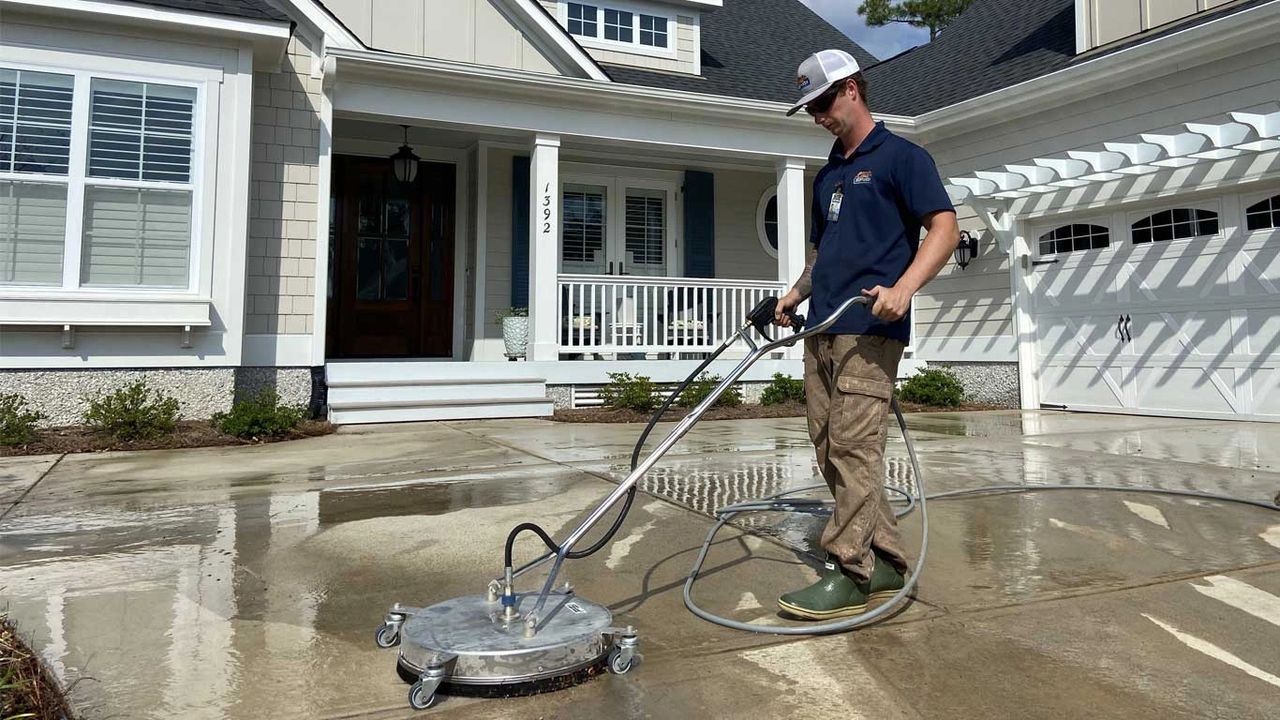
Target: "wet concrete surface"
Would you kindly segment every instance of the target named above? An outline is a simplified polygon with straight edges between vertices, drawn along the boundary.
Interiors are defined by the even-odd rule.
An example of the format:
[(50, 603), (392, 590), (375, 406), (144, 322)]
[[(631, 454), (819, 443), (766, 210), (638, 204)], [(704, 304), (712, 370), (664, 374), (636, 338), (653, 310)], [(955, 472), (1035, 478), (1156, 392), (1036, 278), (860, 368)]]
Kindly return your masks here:
[[(63, 680), (86, 718), (601, 717), (991, 718), (1000, 717), (1275, 718), (1280, 709), (1280, 513), (1204, 500), (1091, 490), (980, 496), (930, 503), (930, 547), (915, 603), (881, 625), (842, 635), (799, 639), (732, 631), (695, 618), (682, 606), (682, 584), (718, 506), (818, 483), (801, 419), (702, 422), (652, 470), (620, 535), (596, 556), (568, 563), (565, 574), (582, 596), (603, 604), (640, 631), (643, 662), (627, 676), (607, 675), (559, 693), (497, 701), (454, 697), (424, 714), (409, 710), (391, 652), (373, 647), (373, 631), (392, 602), (422, 605), (477, 592), (501, 570), (501, 546), (510, 527), (531, 520), (563, 539), (624, 476), (639, 425), (586, 425), (514, 420), (349, 428), (333, 436), (272, 446), (0, 459), (0, 595), (12, 618)], [(995, 485), (1058, 482), (1197, 490), (1268, 500), (1280, 490), (1280, 426), (1043, 412), (910, 415), (928, 492)], [(813, 580), (812, 561), (796, 553), (813, 550), (823, 518), (772, 513), (749, 516), (721, 532), (694, 593), (704, 608), (745, 622), (776, 623), (775, 596)], [(892, 432), (887, 467), (891, 486), (917, 487), (902, 441)], [(922, 515), (917, 511), (902, 521), (908, 547), (918, 547)], [(517, 561), (534, 556), (540, 546), (528, 535), (517, 547)]]

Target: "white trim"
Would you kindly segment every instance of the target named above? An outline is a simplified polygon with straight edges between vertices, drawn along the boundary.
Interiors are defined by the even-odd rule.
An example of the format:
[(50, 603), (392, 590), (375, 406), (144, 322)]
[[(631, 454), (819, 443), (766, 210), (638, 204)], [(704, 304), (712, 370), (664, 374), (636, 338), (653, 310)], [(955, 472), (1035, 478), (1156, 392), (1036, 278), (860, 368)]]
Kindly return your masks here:
[(331, 14), (317, 3), (312, 0), (279, 0), (281, 4), (287, 4), (310, 23), (323, 36), (326, 49), (330, 47), (357, 48), (364, 48), (363, 43), (347, 28)]
[(332, 94), (336, 64), (331, 57), (325, 57), (321, 64), (322, 72), (319, 113), (318, 181), (316, 190), (317, 226), (313, 285), (315, 293), (313, 312), (310, 365), (318, 366), (325, 363), (328, 311), (329, 245), (331, 206), (332, 159), (334, 151)]
[(487, 329), (486, 316), (488, 250), (487, 235), (488, 231), (487, 227), (490, 143), (480, 141), (477, 148), (477, 178), (476, 189), (477, 195), (475, 291), (475, 307), (472, 346), (469, 356), (474, 359), (482, 355), (481, 351)]
[(455, 203), (453, 237), (454, 268), (453, 275), (453, 288), (451, 356), (456, 361), (465, 360), (467, 353), (465, 346), (465, 321), (466, 251), (469, 245), (468, 241), (470, 224), (467, 208), (470, 190), (469, 180), (471, 172), (469, 152), (463, 152), (461, 158), (454, 165)]
[(209, 13), (168, 9), (131, 2), (113, 2), (109, 0), (0, 0), (0, 15), (6, 6), (63, 16), (67, 13), (85, 13), (111, 18), (135, 28), (140, 24), (157, 25), (169, 28), (180, 28), (208, 35), (230, 36), (250, 40), (254, 52), (269, 58), (278, 58), (285, 50), (291, 34), (291, 23), (235, 17)]
[(775, 184), (765, 188), (757, 204), (756, 219), (757, 238), (764, 252), (773, 259), (778, 259), (778, 250), (769, 244), (766, 232), (765, 223), (768, 203), (777, 197), (777, 188)]
[(244, 367), (313, 367), (313, 335), (245, 334), (243, 338), (243, 350), (240, 365)]
[(17, 325), (52, 326), (71, 325), (124, 326), (210, 326), (213, 301), (208, 298), (126, 299), (110, 296), (88, 298), (78, 294), (74, 296), (64, 294), (57, 296), (43, 296), (24, 298), (7, 295), (0, 299), (0, 326)]
[[(207, 97), (217, 90), (219, 94), (217, 108), (234, 107), (234, 115), (210, 126), (219, 130), (207, 133), (206, 157), (214, 159), (207, 164), (205, 189), (207, 208), (217, 208), (218, 197), (224, 198), (231, 211), (225, 223), (226, 277), (218, 277), (216, 252), (218, 223), (207, 222), (207, 251), (203, 258), (207, 287), (218, 298), (218, 284), (225, 283), (224, 349), (227, 361), (238, 365), (242, 357), (247, 293), (247, 263), (252, 156), (253, 94), (253, 50), (242, 46), (239, 56), (239, 83), (231, 85), (210, 85), (202, 95)], [(223, 169), (219, 167), (228, 158), (230, 167)], [(224, 88), (228, 90), (229, 98), (222, 98)], [(219, 184), (218, 175), (224, 179)]]
[[(609, 77), (589, 55), (573, 41), (566, 30), (538, 4), (538, 0), (492, 0), (496, 8), (524, 34), (525, 38), (562, 70), (576, 70), (580, 75), (595, 81), (610, 82)], [(511, 72), (503, 68), (502, 73)]]

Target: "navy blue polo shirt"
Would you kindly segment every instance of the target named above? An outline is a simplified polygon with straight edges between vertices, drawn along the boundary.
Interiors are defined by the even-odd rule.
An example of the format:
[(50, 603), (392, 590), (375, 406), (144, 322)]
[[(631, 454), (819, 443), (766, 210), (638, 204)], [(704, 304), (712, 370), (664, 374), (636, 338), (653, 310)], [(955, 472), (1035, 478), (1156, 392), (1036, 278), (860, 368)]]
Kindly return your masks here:
[[(888, 131), (880, 121), (849, 158), (844, 157), (842, 142), (836, 139), (827, 163), (814, 180), (810, 242), (817, 246), (817, 257), (811, 272), (810, 317), (819, 323), (845, 301), (879, 285), (891, 288), (914, 260), (919, 244), (922, 218), (936, 211), (954, 210), (931, 156), (922, 148)], [(853, 306), (826, 332), (837, 334), (861, 334), (885, 336), (910, 343), (910, 312), (898, 321), (886, 322), (873, 317), (868, 308)], [(837, 220), (828, 220), (832, 199), (838, 188), (843, 196)]]

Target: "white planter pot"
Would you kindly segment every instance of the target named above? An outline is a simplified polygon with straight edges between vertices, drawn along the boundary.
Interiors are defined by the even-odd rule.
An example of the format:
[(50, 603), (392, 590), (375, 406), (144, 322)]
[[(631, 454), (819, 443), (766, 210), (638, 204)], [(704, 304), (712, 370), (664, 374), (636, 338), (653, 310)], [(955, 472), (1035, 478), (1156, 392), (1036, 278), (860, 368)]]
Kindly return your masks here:
[(509, 316), (504, 318), (502, 324), (505, 353), (508, 358), (522, 357), (526, 355), (528, 336), (528, 318), (520, 316)]

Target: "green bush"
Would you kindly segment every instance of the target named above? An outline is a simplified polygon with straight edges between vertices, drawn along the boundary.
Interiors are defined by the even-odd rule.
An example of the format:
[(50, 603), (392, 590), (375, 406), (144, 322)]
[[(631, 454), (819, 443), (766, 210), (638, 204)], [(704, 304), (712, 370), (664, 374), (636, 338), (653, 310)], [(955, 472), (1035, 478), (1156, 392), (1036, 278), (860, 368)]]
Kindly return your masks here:
[(775, 373), (771, 382), (763, 391), (761, 399), (761, 405), (773, 405), (791, 402), (804, 403), (805, 399), (804, 383), (802, 379), (795, 379), (781, 373)]
[(0, 394), (0, 445), (21, 445), (30, 442), (34, 436), (36, 423), (44, 419), (44, 415), (36, 411), (28, 411), (26, 402), (21, 396), (14, 394)]
[(948, 371), (940, 369), (925, 369), (905, 381), (899, 391), (899, 396), (903, 401), (938, 407), (955, 407), (960, 405), (963, 397), (963, 387), (957, 378)]
[(656, 387), (649, 377), (641, 375), (633, 376), (629, 373), (609, 373), (612, 382), (602, 388), (599, 395), (604, 406), (617, 409), (630, 409), (644, 412), (652, 410), (657, 404), (655, 393)]
[(230, 411), (213, 415), (212, 422), (217, 429), (226, 434), (246, 439), (281, 436), (294, 428), (306, 417), (307, 408), (303, 406), (289, 406), (281, 405), (277, 392), (273, 389), (267, 388), (247, 399), (236, 402)]
[(131, 440), (149, 438), (172, 432), (176, 425), (179, 409), (177, 400), (147, 387), (145, 381), (138, 380), (115, 392), (84, 399), (90, 404), (83, 416), (84, 422), (95, 430), (108, 434), (119, 440)]
[[(677, 401), (680, 406), (690, 408), (695, 407), (704, 401), (721, 381), (722, 379), (719, 375), (709, 376), (704, 372), (686, 388)], [(741, 405), (743, 401), (740, 389), (737, 385), (731, 385), (713, 404), (717, 407), (736, 407)]]

